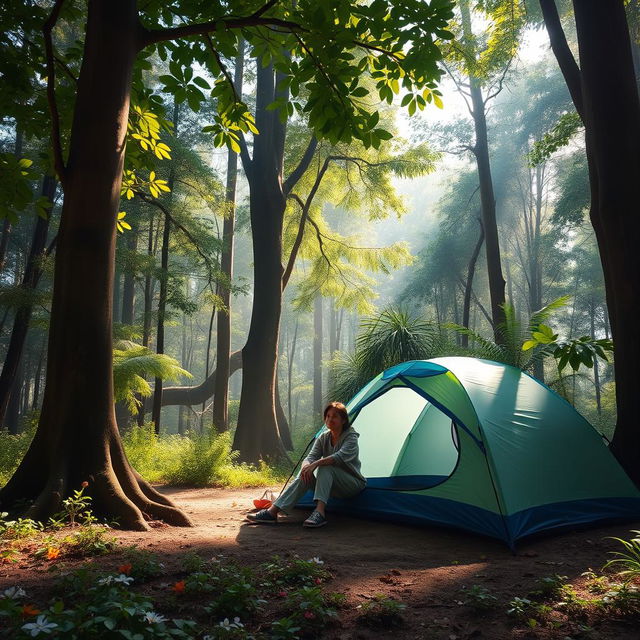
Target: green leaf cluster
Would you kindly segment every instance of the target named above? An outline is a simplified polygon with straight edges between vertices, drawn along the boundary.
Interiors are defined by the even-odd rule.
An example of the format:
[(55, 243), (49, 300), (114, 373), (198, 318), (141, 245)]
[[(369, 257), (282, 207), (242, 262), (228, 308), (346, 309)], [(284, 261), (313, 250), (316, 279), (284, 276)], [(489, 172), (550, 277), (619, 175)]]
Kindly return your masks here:
[(126, 341), (118, 341), (113, 351), (113, 367), (114, 393), (116, 402), (124, 402), (131, 413), (137, 413), (139, 404), (136, 395), (147, 397), (151, 396), (152, 390), (144, 376), (158, 378), (164, 380), (177, 381), (182, 377), (192, 377), (189, 372), (181, 368), (176, 360), (165, 354), (156, 354), (146, 347)]

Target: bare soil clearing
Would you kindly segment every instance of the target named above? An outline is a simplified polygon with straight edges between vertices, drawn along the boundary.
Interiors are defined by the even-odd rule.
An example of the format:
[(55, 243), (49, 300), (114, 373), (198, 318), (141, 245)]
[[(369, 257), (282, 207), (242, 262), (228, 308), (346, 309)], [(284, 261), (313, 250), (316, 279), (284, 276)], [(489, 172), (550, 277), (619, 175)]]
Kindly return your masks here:
[[(195, 552), (207, 558), (219, 553), (251, 567), (276, 555), (296, 554), (304, 559), (320, 557), (334, 577), (326, 586), (328, 591), (346, 593), (348, 606), (340, 612), (341, 625), (327, 630), (325, 637), (343, 640), (374, 638), (431, 638), (439, 640), (461, 640), (467, 638), (582, 638), (612, 640), (640, 639), (639, 619), (569, 619), (561, 613), (552, 613), (546, 623), (532, 628), (505, 615), (509, 603), (514, 597), (525, 598), (541, 578), (563, 575), (587, 598), (583, 573), (593, 569), (596, 573), (620, 546), (611, 536), (629, 539), (631, 529), (640, 529), (640, 523), (601, 527), (532, 539), (521, 544), (516, 555), (500, 542), (458, 531), (369, 521), (329, 513), (329, 526), (310, 530), (301, 527), (307, 512), (299, 511), (274, 526), (251, 525), (243, 520), (263, 490), (188, 489), (160, 488), (180, 505), (196, 524), (193, 528), (174, 528), (160, 523), (149, 533), (115, 531), (122, 545), (135, 545), (160, 555), (170, 580), (183, 574), (180, 558), (187, 552)], [(0, 589), (20, 584), (33, 595), (44, 594), (58, 571), (51, 571), (54, 562), (24, 560), (17, 564), (0, 564)], [(358, 606), (381, 593), (406, 603), (403, 626), (393, 630), (368, 629), (357, 623)], [(495, 609), (478, 614), (464, 603), (466, 589), (475, 585), (483, 586), (500, 599)], [(105, 569), (116, 571), (119, 556), (117, 552), (96, 559)]]

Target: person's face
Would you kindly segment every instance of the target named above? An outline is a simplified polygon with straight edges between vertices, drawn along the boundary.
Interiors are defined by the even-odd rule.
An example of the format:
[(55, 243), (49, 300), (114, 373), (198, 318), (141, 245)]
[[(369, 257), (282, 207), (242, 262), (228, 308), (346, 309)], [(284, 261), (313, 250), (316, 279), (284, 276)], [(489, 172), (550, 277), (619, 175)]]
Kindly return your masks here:
[(336, 432), (341, 431), (346, 421), (344, 419), (337, 409), (330, 407), (326, 414), (325, 421), (326, 426), (332, 431)]

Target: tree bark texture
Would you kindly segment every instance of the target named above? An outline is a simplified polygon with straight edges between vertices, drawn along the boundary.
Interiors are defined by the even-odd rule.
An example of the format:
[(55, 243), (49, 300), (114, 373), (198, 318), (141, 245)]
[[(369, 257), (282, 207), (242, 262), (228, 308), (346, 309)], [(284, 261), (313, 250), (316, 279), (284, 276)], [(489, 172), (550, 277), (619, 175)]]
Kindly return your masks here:
[(26, 515), (40, 521), (60, 510), (62, 500), (87, 480), (95, 514), (117, 518), (123, 528), (148, 530), (147, 519), (162, 519), (175, 525), (190, 525), (188, 518), (142, 479), (128, 463), (117, 430), (114, 408), (112, 370), (112, 302), (116, 222), (125, 149), (132, 67), (138, 48), (139, 25), (135, 0), (89, 0), (83, 63), (79, 75), (68, 162), (62, 181), (65, 193), (56, 256), (45, 393), (39, 426), (32, 443), (17, 471), (0, 492), (0, 505), (3, 509), (23, 499), (31, 503)]
[[(222, 247), (220, 268), (228, 282), (228, 287), (223, 283), (220, 290), (220, 297), (227, 310), (221, 310), (218, 314), (217, 323), (216, 368), (217, 372), (213, 406), (213, 423), (218, 431), (227, 431), (229, 427), (228, 420), (228, 407), (231, 343), (231, 302), (230, 289), (233, 273), (234, 235), (236, 190), (238, 167), (238, 157), (236, 153), (229, 149), (228, 154), (225, 198), (227, 207), (223, 223)], [(241, 96), (244, 67), (244, 42), (240, 41), (235, 63), (234, 84), (237, 95)]]
[(640, 252), (637, 245), (640, 234), (640, 219), (637, 214), (637, 181), (640, 174), (640, 104), (634, 71), (631, 47), (623, 0), (602, 3), (595, 0), (574, 1), (574, 8), (580, 56), (584, 121), (590, 144), (591, 221), (596, 232), (603, 267), (614, 348), (618, 418), (611, 449), (632, 479), (640, 486), (640, 432), (636, 416), (637, 394), (636, 371), (640, 356), (640, 343), (637, 339), (636, 315), (638, 298), (640, 294)]
[[(464, 290), (462, 324), (462, 326), (470, 328), (470, 317), (472, 290), (476, 264), (482, 246), (484, 242), (484, 230), (481, 219), (479, 220), (480, 226), (480, 232), (479, 237), (468, 263), (467, 274)], [(461, 334), (461, 344), (464, 348), (468, 348), (468, 335)]]
[[(505, 302), (505, 280), (502, 272), (500, 250), (496, 216), (496, 206), (491, 171), (488, 142), (485, 105), (480, 84), (477, 78), (469, 76), (473, 120), (476, 138), (474, 148), (480, 187), (480, 195), (483, 225), (485, 236), (485, 245), (491, 305), (491, 314), (494, 333), (496, 343), (504, 343), (504, 338), (499, 330), (499, 325), (503, 323), (505, 319), (503, 306)], [(465, 38), (471, 38), (472, 34), (469, 7), (469, 3), (465, 1), (460, 3), (462, 17), (463, 31)]]
[(253, 158), (249, 172), (245, 168), (250, 188), (250, 211), (254, 259), (254, 296), (249, 332), (243, 351), (243, 374), (238, 421), (233, 447), (240, 452), (240, 460), (255, 463), (261, 459), (285, 458), (286, 454), (279, 435), (275, 407), (275, 382), (282, 297), (282, 229), (286, 201), (282, 186), (282, 176), (284, 145), (284, 126), (279, 122), (276, 112), (265, 109), (275, 98), (275, 77), (271, 66), (264, 68), (259, 64), (256, 81), (256, 125), (261, 134), (255, 137)]

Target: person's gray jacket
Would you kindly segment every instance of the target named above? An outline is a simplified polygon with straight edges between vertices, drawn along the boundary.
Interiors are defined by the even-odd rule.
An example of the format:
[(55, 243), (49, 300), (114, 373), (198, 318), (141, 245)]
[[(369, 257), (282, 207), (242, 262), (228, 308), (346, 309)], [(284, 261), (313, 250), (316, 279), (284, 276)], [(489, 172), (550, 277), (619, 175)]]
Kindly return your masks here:
[(331, 456), (334, 460), (336, 464), (357, 478), (367, 483), (361, 472), (361, 464), (359, 459), (358, 434), (351, 426), (349, 428), (343, 431), (334, 447), (331, 442), (331, 432), (327, 430), (317, 437), (309, 453), (305, 459), (304, 463), (312, 463), (322, 458)]

